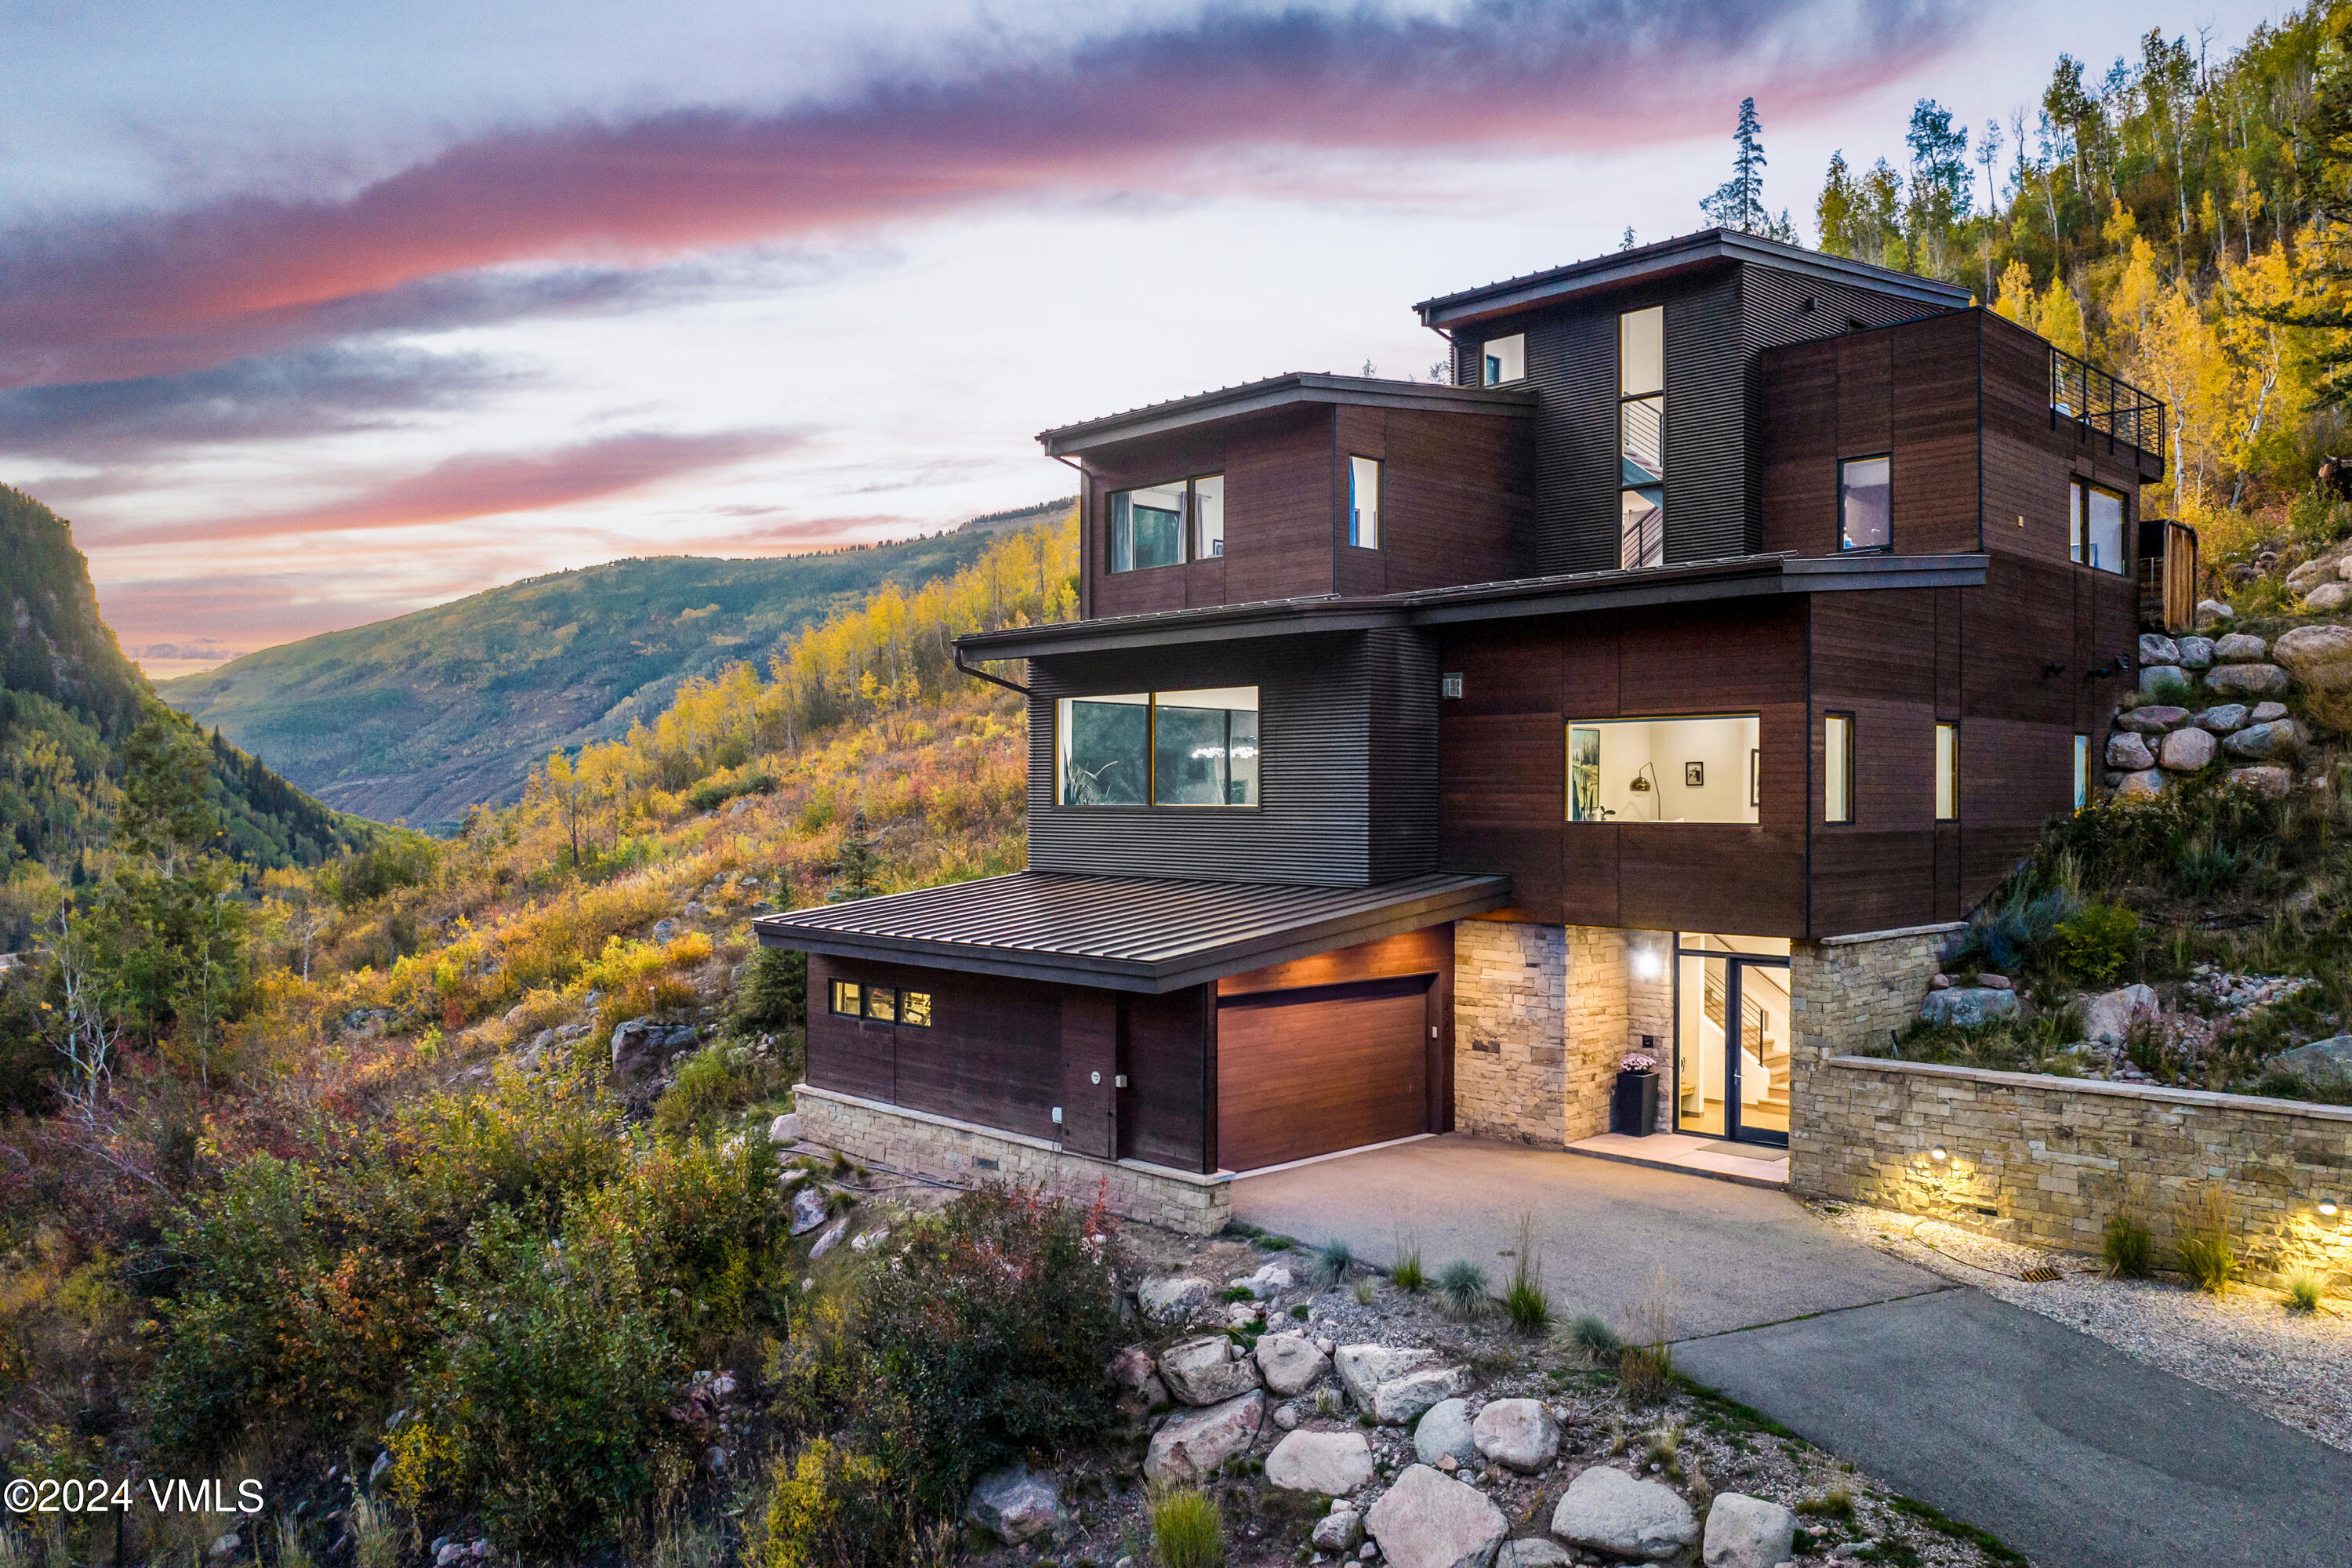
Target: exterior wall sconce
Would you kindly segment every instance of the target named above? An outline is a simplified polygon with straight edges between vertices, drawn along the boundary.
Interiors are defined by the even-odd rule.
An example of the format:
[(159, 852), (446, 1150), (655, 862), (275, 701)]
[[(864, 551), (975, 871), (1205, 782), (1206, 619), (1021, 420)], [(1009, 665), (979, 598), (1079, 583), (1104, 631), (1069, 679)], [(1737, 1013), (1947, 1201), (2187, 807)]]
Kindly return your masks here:
[(1934, 1146), (1929, 1152), (1929, 1157), (1931, 1161), (1939, 1163), (1945, 1163), (1948, 1158), (1948, 1151), (1942, 1146)]
[(2316, 1204), (2317, 1213), (2324, 1217), (2332, 1219), (2338, 1215), (2338, 1205), (2334, 1200), (2323, 1199)]
[(1633, 978), (1644, 981), (1654, 981), (1661, 978), (1664, 973), (1663, 959), (1656, 946), (1647, 942), (1634, 945), (1631, 955), (1629, 968)]

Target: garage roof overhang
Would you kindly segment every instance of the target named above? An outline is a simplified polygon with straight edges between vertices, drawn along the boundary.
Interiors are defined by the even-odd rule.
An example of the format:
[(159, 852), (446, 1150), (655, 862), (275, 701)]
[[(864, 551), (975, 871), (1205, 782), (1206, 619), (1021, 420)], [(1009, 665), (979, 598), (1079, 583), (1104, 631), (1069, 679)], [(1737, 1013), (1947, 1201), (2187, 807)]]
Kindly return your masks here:
[(1768, 553), (1658, 567), (1608, 570), (1370, 596), (1326, 595), (1044, 624), (964, 635), (955, 646), (970, 658), (995, 660), (1304, 634), (1423, 626), (1818, 593), (1983, 585), (1990, 557), (1982, 553), (1899, 555), (1856, 552), (1829, 558)]
[(835, 956), (970, 971), (1033, 980), (1156, 994), (1494, 910), (1508, 902), (1509, 880), (1505, 877), (1434, 874), (1360, 889), (1103, 877), (1026, 871), (759, 918), (752, 924), (762, 945)]

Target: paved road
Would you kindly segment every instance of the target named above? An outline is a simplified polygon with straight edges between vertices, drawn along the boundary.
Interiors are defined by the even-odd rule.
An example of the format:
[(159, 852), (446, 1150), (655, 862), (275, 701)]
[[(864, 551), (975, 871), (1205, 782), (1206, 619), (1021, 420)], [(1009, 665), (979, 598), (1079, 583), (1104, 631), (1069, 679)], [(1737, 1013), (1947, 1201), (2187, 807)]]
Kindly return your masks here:
[(1780, 1193), (1451, 1135), (1235, 1183), (1236, 1217), (1313, 1243), (1341, 1237), (1366, 1260), (1390, 1262), (1400, 1232), (1416, 1233), (1427, 1267), (1469, 1257), (1502, 1278), (1523, 1211), (1532, 1215), (1556, 1303), (1620, 1321), (1661, 1270), (1676, 1282), (1680, 1367), (1906, 1493), (1990, 1531), (2047, 1568), (2352, 1568), (2352, 1458), (2049, 1320), (1949, 1283), (1847, 1238)]
[(2341, 1568), (2352, 1563), (2352, 1458), (2210, 1391), (2146, 1365), (2063, 1325), (1972, 1290), (1958, 1289), (1696, 1341), (1676, 1347), (1676, 1363), (1695, 1379), (1759, 1409), (1907, 1494), (1991, 1531), (2044, 1568)]
[(1556, 1306), (1565, 1311), (1591, 1310), (1620, 1328), (1662, 1272), (1670, 1283), (1677, 1335), (1712, 1333), (1948, 1288), (1939, 1278), (1845, 1237), (1778, 1192), (1516, 1145), (1447, 1135), (1235, 1182), (1234, 1216), (1312, 1244), (1344, 1237), (1359, 1257), (1385, 1266), (1393, 1260), (1399, 1234), (1415, 1235), (1430, 1273), (1460, 1257), (1480, 1263), (1497, 1285), (1511, 1268), (1521, 1212), (1530, 1213)]

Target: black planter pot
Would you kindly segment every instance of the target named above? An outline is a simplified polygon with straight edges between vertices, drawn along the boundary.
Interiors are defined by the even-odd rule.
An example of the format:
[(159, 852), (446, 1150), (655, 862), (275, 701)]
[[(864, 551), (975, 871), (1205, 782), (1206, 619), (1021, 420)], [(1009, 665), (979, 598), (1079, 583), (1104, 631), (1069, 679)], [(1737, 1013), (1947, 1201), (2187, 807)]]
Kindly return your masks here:
[(1616, 1076), (1612, 1101), (1612, 1130), (1635, 1136), (1646, 1136), (1656, 1131), (1659, 1076), (1654, 1070), (1638, 1071), (1621, 1070)]

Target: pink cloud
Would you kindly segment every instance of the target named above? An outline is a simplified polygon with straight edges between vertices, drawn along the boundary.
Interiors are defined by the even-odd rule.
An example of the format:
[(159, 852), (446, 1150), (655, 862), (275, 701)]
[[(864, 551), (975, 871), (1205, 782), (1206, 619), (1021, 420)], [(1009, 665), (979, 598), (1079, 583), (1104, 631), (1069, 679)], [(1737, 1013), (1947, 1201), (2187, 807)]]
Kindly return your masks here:
[[(1856, 0), (1826, 34), (1805, 0), (1601, 0), (1555, 5), (1486, 0), (1445, 19), (1354, 13), (1212, 11), (1192, 25), (1118, 35), (1047, 63), (998, 64), (954, 80), (886, 78), (836, 101), (765, 114), (700, 110), (501, 132), (466, 142), (338, 201), (244, 197), (149, 216), (114, 214), (0, 237), (0, 386), (25, 386), (173, 374), (401, 321), (406, 290), (435, 278), (515, 265), (597, 262), (635, 266), (741, 242), (815, 237), (995, 198), (1108, 190), (1227, 151), (1272, 146), (1423, 152), (1505, 144), (1616, 149), (1721, 129), (1727, 103), (1752, 90), (1780, 113), (1802, 113), (1904, 70), (1956, 42), (1967, 16), (1946, 0)], [(1694, 92), (1694, 82), (1736, 75), (1739, 86)]]

